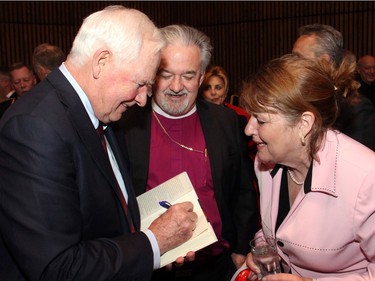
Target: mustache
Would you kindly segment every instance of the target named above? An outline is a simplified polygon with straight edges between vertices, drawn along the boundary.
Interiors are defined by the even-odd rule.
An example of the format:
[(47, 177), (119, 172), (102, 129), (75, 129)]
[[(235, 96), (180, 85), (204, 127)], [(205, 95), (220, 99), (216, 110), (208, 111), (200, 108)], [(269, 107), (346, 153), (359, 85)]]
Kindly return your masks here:
[(184, 89), (185, 90), (182, 90), (178, 92), (176, 92), (168, 90), (164, 91), (164, 94), (167, 95), (176, 96), (180, 96), (189, 94), (189, 92)]

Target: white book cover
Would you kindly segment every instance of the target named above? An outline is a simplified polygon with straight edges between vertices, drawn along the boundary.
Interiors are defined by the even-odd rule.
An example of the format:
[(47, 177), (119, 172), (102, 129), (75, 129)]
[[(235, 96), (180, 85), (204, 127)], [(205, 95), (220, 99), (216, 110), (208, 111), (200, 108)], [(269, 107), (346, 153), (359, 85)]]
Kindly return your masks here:
[(137, 199), (139, 206), (141, 218), (141, 230), (147, 229), (152, 222), (166, 210), (158, 203), (161, 201), (167, 201), (173, 205), (174, 204), (189, 201), (194, 205), (194, 210), (198, 217), (197, 225), (192, 237), (183, 244), (165, 253), (161, 257), (161, 263), (160, 268), (175, 261), (178, 257), (185, 256), (187, 252), (199, 250), (217, 241), (217, 238), (200, 205), (199, 199), (189, 178), (186, 172), (183, 172), (147, 192), (140, 195)]

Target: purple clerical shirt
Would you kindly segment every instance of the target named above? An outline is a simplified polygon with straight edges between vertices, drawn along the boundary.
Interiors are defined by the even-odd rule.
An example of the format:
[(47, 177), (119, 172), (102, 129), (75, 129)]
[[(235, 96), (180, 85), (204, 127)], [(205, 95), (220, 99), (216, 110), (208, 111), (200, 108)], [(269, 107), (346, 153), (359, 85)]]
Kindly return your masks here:
[[(211, 224), (218, 238), (218, 242), (208, 247), (201, 251), (203, 255), (216, 256), (229, 246), (227, 242), (221, 237), (222, 228), (222, 224), (217, 204), (215, 199), (210, 165), (203, 133), (198, 114), (196, 112), (188, 116), (178, 119), (171, 119), (156, 113), (160, 122), (167, 132), (167, 135), (154, 116), (152, 116), (150, 157), (149, 170), (147, 185), (147, 190), (155, 187), (165, 181), (185, 171), (186, 171), (195, 189), (207, 218)], [(192, 148), (193, 152), (181, 146), (181, 145)]]

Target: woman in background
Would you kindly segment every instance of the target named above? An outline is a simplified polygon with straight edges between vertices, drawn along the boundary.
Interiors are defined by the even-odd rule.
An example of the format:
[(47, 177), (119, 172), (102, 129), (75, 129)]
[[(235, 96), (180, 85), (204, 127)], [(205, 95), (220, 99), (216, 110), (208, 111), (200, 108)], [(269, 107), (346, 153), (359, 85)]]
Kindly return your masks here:
[[(226, 102), (227, 97), (229, 89), (229, 81), (228, 76), (226, 72), (222, 67), (218, 66), (211, 66), (206, 72), (202, 83), (199, 90), (199, 95), (207, 101), (230, 108), (236, 112), (240, 119), (240, 123), (243, 124), (243, 129), (245, 128), (246, 124), (250, 118), (250, 115), (243, 109), (230, 103)], [(248, 146), (250, 159), (255, 160), (256, 148), (255, 143), (249, 138)]]
[(226, 72), (222, 67), (218, 66), (211, 66), (206, 72), (202, 83), (199, 90), (201, 97), (207, 101), (230, 108), (235, 111), (238, 115), (246, 117), (246, 123), (250, 117), (246, 111), (241, 108), (230, 103), (226, 102), (229, 90), (229, 81), (228, 76)]

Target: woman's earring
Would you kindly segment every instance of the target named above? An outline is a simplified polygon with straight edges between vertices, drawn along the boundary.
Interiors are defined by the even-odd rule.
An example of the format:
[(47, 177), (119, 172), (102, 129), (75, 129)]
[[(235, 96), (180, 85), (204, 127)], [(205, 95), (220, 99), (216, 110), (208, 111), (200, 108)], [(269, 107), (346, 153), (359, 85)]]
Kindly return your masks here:
[(306, 145), (305, 136), (301, 135), (300, 138), (301, 143), (304, 147)]

